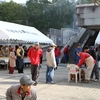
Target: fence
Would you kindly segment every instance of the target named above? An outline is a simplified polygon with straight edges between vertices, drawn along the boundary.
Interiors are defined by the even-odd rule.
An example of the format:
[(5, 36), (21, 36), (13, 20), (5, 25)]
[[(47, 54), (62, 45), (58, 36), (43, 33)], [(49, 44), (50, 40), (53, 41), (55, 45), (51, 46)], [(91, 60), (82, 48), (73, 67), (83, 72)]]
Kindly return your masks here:
[(78, 30), (74, 30), (70, 28), (62, 28), (61, 30), (50, 28), (50, 36), (49, 34), (50, 38), (54, 41), (53, 42), (59, 46), (64, 46), (70, 39), (73, 35), (78, 33)]

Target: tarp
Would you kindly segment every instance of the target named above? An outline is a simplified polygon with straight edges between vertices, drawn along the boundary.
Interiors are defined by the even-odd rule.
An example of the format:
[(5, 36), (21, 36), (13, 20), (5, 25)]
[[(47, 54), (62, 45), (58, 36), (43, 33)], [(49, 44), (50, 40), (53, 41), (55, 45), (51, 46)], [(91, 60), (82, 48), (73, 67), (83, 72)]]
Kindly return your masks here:
[(36, 29), (36, 28), (28, 26), (17, 24), (8, 22), (0, 21), (0, 39), (3, 40), (20, 40), (29, 42), (33, 42), (46, 43), (52, 43), (53, 41), (45, 35)]
[(95, 44), (100, 44), (100, 31), (95, 41)]

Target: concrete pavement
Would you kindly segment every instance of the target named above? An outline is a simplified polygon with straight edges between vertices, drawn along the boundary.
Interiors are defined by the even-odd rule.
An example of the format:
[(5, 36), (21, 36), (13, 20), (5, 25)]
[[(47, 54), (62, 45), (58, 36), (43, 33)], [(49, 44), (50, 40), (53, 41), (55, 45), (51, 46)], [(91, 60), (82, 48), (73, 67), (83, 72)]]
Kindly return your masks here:
[[(67, 76), (67, 71), (66, 64), (59, 64), (59, 66), (57, 70), (55, 71), (54, 82), (56, 84), (46, 84), (45, 82), (46, 66), (45, 62), (43, 62), (42, 67), (42, 69), (40, 71), (39, 83), (36, 87), (35, 85), (34, 88), (37, 92), (38, 100), (100, 100), (100, 82), (95, 82), (91, 81), (89, 84), (83, 83), (76, 83), (72, 81), (68, 83)], [(9, 75), (7, 71), (1, 70), (0, 73), (0, 100), (6, 100), (5, 97), (5, 93), (7, 89), (8, 88), (12, 85), (14, 84), (18, 84), (20, 78), (23, 74), (18, 74), (16, 69), (14, 73), (15, 74)], [(27, 66), (24, 70), (24, 74), (26, 74), (31, 76), (30, 72), (30, 68), (28, 67)]]

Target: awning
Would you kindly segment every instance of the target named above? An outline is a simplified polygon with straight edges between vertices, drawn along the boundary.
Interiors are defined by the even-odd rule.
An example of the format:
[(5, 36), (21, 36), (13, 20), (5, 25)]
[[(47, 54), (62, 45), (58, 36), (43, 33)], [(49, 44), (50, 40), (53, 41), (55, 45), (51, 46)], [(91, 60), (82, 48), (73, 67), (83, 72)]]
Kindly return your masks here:
[(52, 43), (53, 41), (45, 35), (35, 28), (33, 27), (22, 25), (8, 22), (0, 21), (0, 39), (3, 40), (17, 40), (31, 42), (47, 43)]

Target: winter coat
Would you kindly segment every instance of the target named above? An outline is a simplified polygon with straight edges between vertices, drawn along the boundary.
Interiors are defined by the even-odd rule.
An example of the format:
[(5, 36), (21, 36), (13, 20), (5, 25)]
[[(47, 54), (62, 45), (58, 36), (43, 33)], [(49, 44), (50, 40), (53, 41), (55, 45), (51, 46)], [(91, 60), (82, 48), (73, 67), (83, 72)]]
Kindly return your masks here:
[(9, 59), (9, 66), (11, 67), (15, 67), (16, 65), (16, 57), (14, 52), (10, 52)]
[(37, 51), (35, 48), (36, 47), (31, 47), (28, 52), (28, 57), (30, 58), (31, 64), (36, 65), (40, 65), (40, 60), (42, 56), (43, 55), (41, 47), (40, 49), (39, 47)]
[(55, 51), (55, 57), (59, 57), (61, 54), (61, 52), (59, 48), (56, 48)]
[(55, 55), (54, 48), (50, 47), (46, 52), (46, 56), (47, 66), (51, 67), (55, 67), (54, 68), (58, 65), (56, 65)]
[[(6, 96), (6, 100), (22, 100), (20, 90), (20, 85), (14, 85), (16, 86), (11, 86), (8, 90), (7, 88)], [(25, 100), (37, 100), (36, 92), (35, 92), (33, 88), (32, 88), (30, 92), (27, 93), (24, 99)]]
[(75, 48), (73, 53), (74, 57), (75, 63), (76, 64), (79, 62), (80, 58), (77, 54), (77, 52), (80, 52), (78, 51), (82, 52), (82, 48)]
[(76, 65), (80, 66), (84, 63), (86, 63), (86, 65), (90, 67), (94, 65), (95, 62), (96, 64), (96, 62), (90, 54), (84, 52), (80, 52), (80, 59), (78, 64)]
[(68, 54), (69, 47), (68, 46), (64, 48), (64, 54)]

